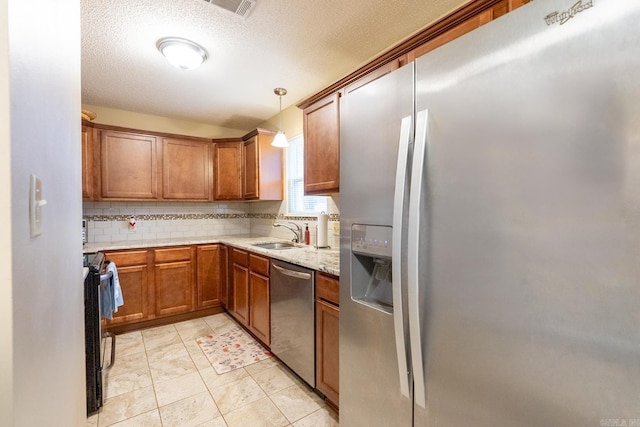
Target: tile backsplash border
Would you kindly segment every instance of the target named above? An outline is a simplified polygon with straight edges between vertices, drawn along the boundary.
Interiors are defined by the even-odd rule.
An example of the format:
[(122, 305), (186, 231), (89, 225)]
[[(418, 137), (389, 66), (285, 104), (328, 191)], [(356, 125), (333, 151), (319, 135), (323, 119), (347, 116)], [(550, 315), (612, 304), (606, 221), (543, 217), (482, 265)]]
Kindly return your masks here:
[[(291, 233), (283, 227), (272, 227), (274, 221), (295, 222), (304, 229), (305, 225), (309, 226), (312, 242), (316, 241), (316, 234), (317, 215), (298, 215), (286, 213), (286, 202), (163, 202), (85, 201), (83, 205), (83, 218), (87, 220), (87, 242), (92, 243), (128, 241), (145, 241), (168, 238), (185, 238), (203, 236), (211, 237), (227, 235), (256, 235), (291, 239)], [(329, 221), (329, 244), (337, 247), (340, 216), (338, 208), (338, 196), (329, 199), (328, 207)], [(137, 221), (134, 228), (128, 226), (129, 218), (133, 215)]]
[[(243, 218), (252, 219), (263, 219), (301, 221), (317, 221), (317, 216), (296, 216), (283, 214), (261, 213), (232, 213), (228, 214), (224, 213), (211, 213), (207, 214), (199, 213), (167, 213), (163, 214), (133, 214), (137, 219), (144, 220), (182, 220), (205, 219), (239, 219)], [(82, 215), (88, 221), (126, 221), (130, 218), (131, 214), (117, 214), (115, 215)], [(329, 214), (329, 221), (340, 221), (340, 215), (338, 214)]]

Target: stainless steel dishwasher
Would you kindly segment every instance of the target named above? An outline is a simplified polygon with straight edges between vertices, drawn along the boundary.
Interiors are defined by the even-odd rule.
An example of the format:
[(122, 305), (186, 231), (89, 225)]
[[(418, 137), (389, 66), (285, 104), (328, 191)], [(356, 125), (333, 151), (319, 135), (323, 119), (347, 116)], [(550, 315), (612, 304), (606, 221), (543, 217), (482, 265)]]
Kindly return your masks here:
[(315, 320), (314, 309), (314, 275), (312, 270), (288, 263), (272, 259), (270, 272), (271, 290), (271, 352), (276, 356), (311, 386), (315, 388), (315, 331), (314, 324)]

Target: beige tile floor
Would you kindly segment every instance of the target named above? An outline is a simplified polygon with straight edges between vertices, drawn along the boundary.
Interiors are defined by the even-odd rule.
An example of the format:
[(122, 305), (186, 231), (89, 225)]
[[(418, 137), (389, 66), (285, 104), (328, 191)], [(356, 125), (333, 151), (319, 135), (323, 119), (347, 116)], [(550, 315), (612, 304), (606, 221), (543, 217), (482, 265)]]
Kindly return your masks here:
[(225, 313), (207, 317), (125, 334), (117, 336), (115, 365), (105, 376), (105, 404), (99, 413), (88, 418), (86, 426), (149, 426), (256, 427), (260, 426), (325, 427), (338, 426), (338, 416), (310, 388), (276, 359), (272, 358), (220, 375), (216, 373), (194, 339), (212, 333), (234, 321)]

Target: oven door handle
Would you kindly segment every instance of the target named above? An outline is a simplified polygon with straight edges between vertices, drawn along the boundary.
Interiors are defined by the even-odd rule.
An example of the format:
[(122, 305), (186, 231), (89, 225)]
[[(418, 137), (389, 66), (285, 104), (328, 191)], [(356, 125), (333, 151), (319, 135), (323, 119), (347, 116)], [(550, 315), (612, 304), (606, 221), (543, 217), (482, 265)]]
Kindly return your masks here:
[(104, 274), (100, 275), (100, 282), (102, 282), (111, 279), (113, 276), (113, 272), (111, 271), (109, 271)]

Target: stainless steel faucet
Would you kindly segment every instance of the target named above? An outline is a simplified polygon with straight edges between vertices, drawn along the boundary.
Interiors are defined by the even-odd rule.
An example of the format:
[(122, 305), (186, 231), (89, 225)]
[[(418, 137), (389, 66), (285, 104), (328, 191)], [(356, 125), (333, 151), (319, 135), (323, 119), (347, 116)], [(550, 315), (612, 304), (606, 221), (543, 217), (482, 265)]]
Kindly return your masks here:
[(295, 236), (292, 240), (292, 242), (296, 243), (300, 243), (302, 238), (302, 228), (297, 224), (293, 222), (289, 222), (289, 223), (294, 225), (295, 229), (292, 227), (282, 223), (278, 223), (274, 222), (273, 227), (284, 227), (290, 230)]

